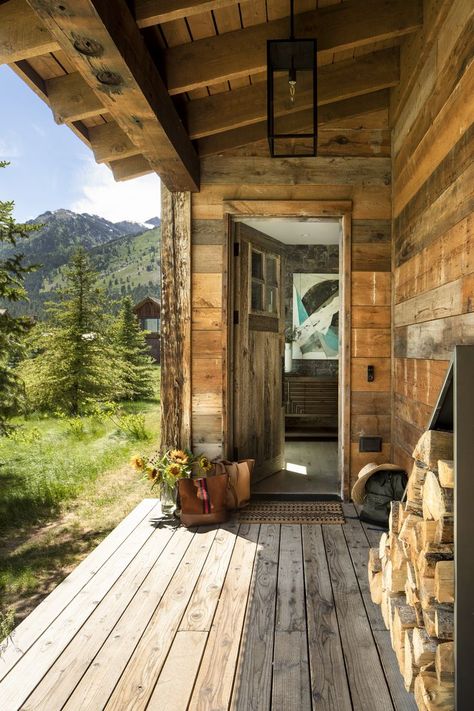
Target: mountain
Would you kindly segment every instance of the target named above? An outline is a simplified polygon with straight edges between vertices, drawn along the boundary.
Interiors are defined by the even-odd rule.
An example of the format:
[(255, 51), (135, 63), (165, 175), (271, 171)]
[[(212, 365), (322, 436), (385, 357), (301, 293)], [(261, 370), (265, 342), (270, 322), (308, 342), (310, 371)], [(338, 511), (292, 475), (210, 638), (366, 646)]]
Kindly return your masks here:
[(152, 225), (156, 227), (160, 227), (161, 225), (161, 218), (159, 217), (153, 217), (145, 221), (147, 225)]
[(24, 254), (26, 263), (40, 264), (41, 268), (26, 277), (26, 286), (30, 300), (29, 304), (14, 304), (8, 307), (12, 313), (25, 313), (40, 318), (43, 314), (44, 302), (50, 300), (54, 289), (61, 284), (65, 267), (71, 255), (78, 246), (84, 247), (90, 254), (100, 274), (100, 281), (106, 289), (108, 300), (115, 299), (126, 293), (139, 300), (149, 292), (156, 296), (159, 291), (159, 250), (160, 230), (156, 227), (150, 230), (150, 224), (146, 225), (128, 221), (114, 223), (96, 215), (78, 214), (68, 210), (61, 209), (44, 213), (28, 223), (41, 225), (40, 229), (14, 248), (0, 245), (0, 258), (21, 250)]
[[(160, 289), (160, 228), (155, 228), (136, 235), (126, 235), (89, 250), (89, 254), (96, 269), (99, 273), (99, 284), (106, 292), (109, 304), (125, 295), (130, 295), (136, 303), (149, 294), (159, 297)], [(51, 299), (52, 293), (64, 283), (65, 265), (50, 272), (43, 281), (39, 299), (42, 301)]]

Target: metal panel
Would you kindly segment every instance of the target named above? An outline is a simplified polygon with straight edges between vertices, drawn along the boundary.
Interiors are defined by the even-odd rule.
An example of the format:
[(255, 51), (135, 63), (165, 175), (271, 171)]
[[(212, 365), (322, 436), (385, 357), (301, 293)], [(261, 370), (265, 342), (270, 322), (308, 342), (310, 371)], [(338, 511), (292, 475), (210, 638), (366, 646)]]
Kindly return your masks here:
[(467, 711), (473, 708), (474, 688), (474, 553), (473, 545), (474, 539), (474, 346), (456, 346), (454, 360), (454, 443), (455, 479), (455, 633), (455, 711)]

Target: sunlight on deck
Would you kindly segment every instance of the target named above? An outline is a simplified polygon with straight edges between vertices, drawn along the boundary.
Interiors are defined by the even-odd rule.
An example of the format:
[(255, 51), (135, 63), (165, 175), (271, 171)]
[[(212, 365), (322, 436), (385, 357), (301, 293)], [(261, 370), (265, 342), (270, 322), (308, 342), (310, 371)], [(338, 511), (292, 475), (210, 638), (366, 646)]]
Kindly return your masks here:
[(346, 507), (346, 526), (229, 524), (197, 531), (159, 525), (159, 503), (147, 498), (18, 626), (0, 662), (0, 708), (5, 710), (114, 709), (155, 709), (160, 711), (232, 709), (290, 711), (363, 708), (368, 711), (415, 708), (405, 691), (377, 608), (370, 602), (365, 567), (369, 542), (352, 506)]

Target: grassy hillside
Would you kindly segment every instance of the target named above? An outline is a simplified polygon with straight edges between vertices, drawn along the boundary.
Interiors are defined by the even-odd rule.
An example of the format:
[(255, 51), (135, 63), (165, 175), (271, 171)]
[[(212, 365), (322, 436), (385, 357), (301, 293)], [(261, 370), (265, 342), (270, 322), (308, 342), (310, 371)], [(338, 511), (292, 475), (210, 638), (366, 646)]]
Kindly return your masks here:
[[(160, 284), (160, 228), (158, 227), (138, 235), (121, 237), (103, 245), (95, 247), (89, 251), (95, 266), (100, 275), (100, 284), (106, 291), (109, 299), (115, 300), (126, 294), (130, 294), (136, 302), (148, 294), (159, 296)], [(51, 298), (52, 292), (63, 284), (65, 266), (53, 270), (44, 280), (40, 292), (41, 301)]]

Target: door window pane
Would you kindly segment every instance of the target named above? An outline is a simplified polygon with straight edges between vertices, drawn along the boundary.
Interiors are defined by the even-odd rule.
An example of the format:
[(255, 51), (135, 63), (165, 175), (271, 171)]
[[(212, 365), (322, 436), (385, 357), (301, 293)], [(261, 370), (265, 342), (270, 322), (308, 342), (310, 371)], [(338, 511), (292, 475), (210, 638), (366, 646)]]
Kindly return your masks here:
[(273, 256), (267, 255), (266, 260), (266, 284), (274, 286), (278, 286), (277, 269), (277, 258)]
[(251, 291), (251, 311), (264, 311), (263, 294), (263, 284), (257, 281), (252, 280)]
[(273, 314), (278, 314), (278, 289), (273, 286), (266, 286), (266, 309), (268, 313)]
[(264, 277), (263, 272), (263, 254), (260, 252), (252, 250), (251, 261), (251, 273), (252, 277), (258, 279), (263, 280)]

